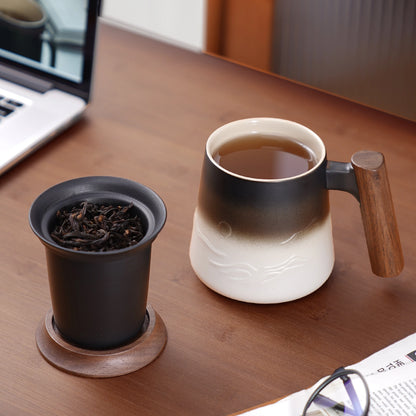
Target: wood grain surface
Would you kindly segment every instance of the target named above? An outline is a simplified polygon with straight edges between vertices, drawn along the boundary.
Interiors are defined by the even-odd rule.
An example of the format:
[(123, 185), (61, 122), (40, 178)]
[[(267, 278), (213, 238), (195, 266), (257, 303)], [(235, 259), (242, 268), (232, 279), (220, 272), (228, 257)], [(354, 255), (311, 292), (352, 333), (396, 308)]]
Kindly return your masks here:
[(364, 151), (356, 152), (352, 157), (352, 165), (354, 168), (355, 175), (360, 196), (360, 206), (371, 266), (374, 273), (381, 277), (394, 277), (400, 274), (404, 265), (404, 261), (394, 208), (387, 171), (383, 154), (378, 152)]
[[(208, 56), (191, 52), (103, 25), (100, 34), (93, 99), (83, 120), (0, 178), (0, 415), (102, 415), (146, 416), (225, 415), (281, 397), (308, 386), (340, 366), (349, 365), (415, 331), (416, 296), (415, 193), (416, 124), (281, 79)], [(329, 280), (320, 290), (298, 301), (273, 305), (253, 305), (230, 300), (211, 291), (196, 278), (190, 266), (188, 251), (205, 141), (212, 130), (229, 121), (256, 116), (280, 117), (299, 122), (314, 130), (326, 142), (329, 160), (348, 161), (360, 149), (381, 151), (385, 156), (406, 266), (399, 277), (382, 280), (371, 273), (359, 205), (351, 195), (336, 190), (330, 193), (336, 260), (335, 268)], [(167, 326), (168, 342), (160, 357), (139, 371), (124, 376), (107, 379), (89, 379), (70, 375), (48, 364), (36, 349), (35, 329), (51, 307), (44, 250), (27, 223), (29, 207), (37, 195), (50, 186), (67, 179), (90, 175), (109, 175), (129, 178), (153, 188), (165, 201), (168, 211), (167, 224), (153, 245), (149, 301)]]

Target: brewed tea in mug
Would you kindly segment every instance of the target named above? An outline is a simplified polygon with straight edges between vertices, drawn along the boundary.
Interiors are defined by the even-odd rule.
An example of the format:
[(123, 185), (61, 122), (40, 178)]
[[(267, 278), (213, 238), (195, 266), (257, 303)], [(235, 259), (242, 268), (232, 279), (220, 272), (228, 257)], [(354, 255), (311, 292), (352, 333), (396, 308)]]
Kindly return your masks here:
[(319, 288), (330, 276), (334, 263), (334, 254), (328, 189), (336, 189), (350, 192), (360, 201), (361, 209), (373, 272), (382, 276), (398, 275), (404, 265), (383, 155), (375, 152), (359, 152), (353, 155), (351, 163), (327, 161), (324, 143), (313, 131), (302, 125), (288, 120), (269, 118), (256, 118), (235, 121), (218, 128), (208, 138), (202, 170), (197, 206), (195, 210), (190, 248), (191, 265), (199, 279), (214, 291), (233, 299), (256, 303), (274, 303), (290, 301), (305, 296)]
[(285, 137), (252, 134), (234, 139), (225, 143), (216, 150), (213, 157), (216, 162), (225, 169), (240, 175), (253, 178), (264, 179), (281, 179), (299, 175), (311, 169), (316, 163), (316, 157), (312, 150), (298, 141)]

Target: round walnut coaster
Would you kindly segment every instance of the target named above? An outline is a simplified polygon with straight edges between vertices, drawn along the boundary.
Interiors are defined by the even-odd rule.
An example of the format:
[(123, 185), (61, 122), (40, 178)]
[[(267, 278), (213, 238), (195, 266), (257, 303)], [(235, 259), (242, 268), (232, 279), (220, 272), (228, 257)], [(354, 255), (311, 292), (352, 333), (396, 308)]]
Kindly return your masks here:
[(54, 324), (52, 309), (47, 313), (45, 320), (41, 322), (36, 331), (36, 340), (38, 348), (44, 359), (57, 368), (73, 375), (96, 378), (115, 377), (133, 372), (145, 366), (157, 358), (165, 347), (167, 340), (167, 333), (166, 328), (160, 316), (148, 304), (146, 320), (144, 324), (145, 330), (138, 338), (129, 344), (118, 348), (105, 350), (90, 350), (77, 347), (69, 343), (62, 338)]

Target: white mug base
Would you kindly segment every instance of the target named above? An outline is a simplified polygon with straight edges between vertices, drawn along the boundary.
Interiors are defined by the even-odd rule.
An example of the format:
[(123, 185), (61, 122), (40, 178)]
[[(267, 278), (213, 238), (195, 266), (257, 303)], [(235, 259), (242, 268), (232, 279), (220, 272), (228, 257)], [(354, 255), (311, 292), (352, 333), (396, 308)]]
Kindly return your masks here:
[(332, 227), (330, 215), (321, 223), (284, 241), (260, 241), (234, 237), (231, 228), (228, 224), (221, 223), (214, 229), (200, 214), (197, 207), (194, 216), (194, 221), (190, 247), (190, 256), (191, 264), (198, 278), (208, 287), (218, 293), (233, 299), (250, 303), (267, 304), (278, 303), (290, 301), (303, 297), (313, 292), (323, 285), (330, 275), (334, 264), (334, 253), (332, 235)]

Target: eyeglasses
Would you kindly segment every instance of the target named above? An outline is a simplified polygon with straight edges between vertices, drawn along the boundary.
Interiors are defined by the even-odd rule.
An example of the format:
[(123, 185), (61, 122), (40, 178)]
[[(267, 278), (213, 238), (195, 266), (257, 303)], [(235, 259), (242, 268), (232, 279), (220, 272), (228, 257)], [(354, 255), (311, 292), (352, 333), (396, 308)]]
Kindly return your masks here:
[(368, 415), (370, 403), (370, 396), (368, 387), (366, 382), (362, 375), (357, 371), (351, 369), (339, 368), (318, 387), (313, 393), (306, 404), (301, 416), (337, 416), (341, 415), (362, 416)]

